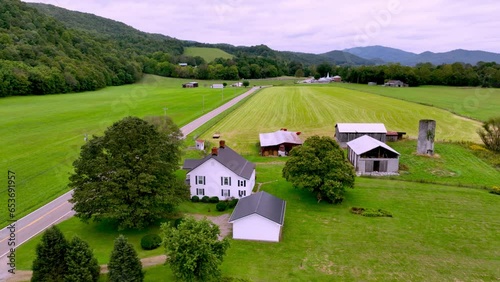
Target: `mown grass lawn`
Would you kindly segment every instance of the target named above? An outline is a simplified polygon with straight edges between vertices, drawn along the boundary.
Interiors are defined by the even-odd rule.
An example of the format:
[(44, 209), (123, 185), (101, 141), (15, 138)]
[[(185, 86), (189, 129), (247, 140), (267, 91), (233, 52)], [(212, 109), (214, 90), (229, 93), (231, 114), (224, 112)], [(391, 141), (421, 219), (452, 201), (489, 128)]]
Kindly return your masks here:
[(337, 86), (376, 94), (428, 105), (448, 110), (463, 116), (485, 121), (491, 118), (499, 115), (500, 103), (500, 89), (496, 88), (466, 87), (427, 86), (400, 88), (362, 85), (358, 84), (337, 84)]
[[(221, 89), (213, 89), (203, 86), (191, 89), (183, 89), (180, 84), (187, 80), (171, 79), (147, 75), (141, 83), (116, 87), (110, 87), (94, 92), (56, 95), (21, 97), (11, 97), (0, 99), (0, 119), (2, 123), (0, 130), (0, 153), (1, 157), (0, 170), (6, 173), (9, 169), (17, 175), (16, 216), (19, 218), (34, 210), (65, 192), (69, 174), (72, 169), (72, 163), (77, 157), (84, 142), (84, 135), (102, 135), (105, 129), (124, 117), (131, 115), (141, 117), (149, 115), (163, 115), (165, 106), (168, 114), (180, 127), (203, 114), (203, 95), (205, 112), (222, 104), (244, 92), (244, 88), (225, 88), (223, 101)], [(1, 209), (0, 214), (0, 225), (6, 225), (7, 209)], [(0, 202), (7, 203), (6, 185), (0, 191)]]
[(384, 123), (388, 131), (405, 131), (409, 137), (416, 138), (418, 134), (418, 123), (420, 119), (433, 119), (437, 121), (436, 140), (448, 140), (481, 142), (476, 132), (481, 123), (454, 115), (447, 111), (413, 103), (372, 94), (337, 87), (305, 86), (297, 87), (275, 87), (264, 89), (252, 97), (241, 107), (235, 110), (201, 136), (202, 139), (212, 139), (212, 133), (219, 131), (222, 139), (226, 139), (226, 144), (241, 153), (250, 154), (258, 154), (259, 133), (275, 131), (284, 127), (294, 131), (301, 131), (304, 139), (315, 134), (333, 136), (335, 124), (339, 122), (379, 122)]
[[(331, 205), (323, 202), (319, 203), (311, 193), (294, 188), (281, 177), (282, 164), (270, 163), (259, 163), (257, 170), (259, 182), (268, 182), (260, 188), (285, 200), (287, 204), (282, 243), (271, 243), (231, 240), (231, 246), (221, 267), (224, 276), (246, 278), (255, 281), (477, 281), (492, 281), (500, 278), (500, 220), (497, 215), (500, 211), (500, 197), (479, 189), (380, 179), (356, 178), (356, 189), (348, 189), (344, 203), (337, 205)], [(77, 234), (90, 243), (101, 263), (106, 263), (112, 247), (112, 242), (119, 232), (112, 231), (105, 227), (88, 226), (72, 219), (58, 225), (67, 237)], [(172, 281), (172, 274), (168, 266), (160, 265), (146, 269), (146, 281)], [(379, 208), (389, 211), (393, 218), (370, 218), (350, 213), (350, 207)], [(19, 269), (30, 268), (33, 256), (27, 256), (26, 252), (33, 252), (38, 238), (20, 247), (18, 251)], [(163, 254), (162, 248), (150, 252), (140, 251), (139, 242), (141, 235), (157, 230), (153, 228), (140, 234), (131, 232), (125, 234), (138, 250), (141, 257)]]

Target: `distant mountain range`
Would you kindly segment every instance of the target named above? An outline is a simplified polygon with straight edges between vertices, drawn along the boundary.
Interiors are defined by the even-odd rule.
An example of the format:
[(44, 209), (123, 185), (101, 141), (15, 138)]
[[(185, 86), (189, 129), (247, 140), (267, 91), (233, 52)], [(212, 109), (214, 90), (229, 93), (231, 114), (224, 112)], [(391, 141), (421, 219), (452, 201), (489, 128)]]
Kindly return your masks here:
[(118, 41), (123, 46), (131, 48), (140, 48), (144, 51), (153, 51), (161, 42), (163, 51), (179, 55), (184, 47), (194, 46), (219, 48), (233, 55), (255, 55), (268, 58), (286, 61), (293, 61), (308, 65), (318, 65), (325, 62), (338, 65), (377, 65), (391, 63), (413, 66), (419, 63), (429, 62), (435, 65), (446, 63), (462, 62), (474, 65), (479, 61), (490, 62), (500, 62), (500, 54), (482, 51), (470, 51), (460, 49), (442, 53), (425, 52), (418, 54), (383, 46), (376, 46), (358, 47), (341, 50), (335, 50), (320, 54), (274, 50), (265, 45), (249, 46), (235, 46), (228, 44), (213, 44), (201, 43), (189, 40), (181, 40), (164, 35), (146, 33), (119, 22), (91, 14), (72, 11), (51, 5), (34, 3), (26, 3), (37, 10), (60, 21), (68, 27), (86, 31), (99, 36), (104, 36)]
[(462, 62), (474, 65), (478, 62), (500, 62), (500, 54), (482, 51), (472, 51), (459, 49), (441, 53), (435, 53), (427, 51), (419, 54), (408, 52), (398, 49), (388, 47), (378, 46), (357, 47), (342, 50), (344, 51), (379, 64), (390, 63), (398, 63), (405, 65), (413, 66), (419, 63), (424, 63), (429, 62), (435, 65), (438, 65), (448, 63)]

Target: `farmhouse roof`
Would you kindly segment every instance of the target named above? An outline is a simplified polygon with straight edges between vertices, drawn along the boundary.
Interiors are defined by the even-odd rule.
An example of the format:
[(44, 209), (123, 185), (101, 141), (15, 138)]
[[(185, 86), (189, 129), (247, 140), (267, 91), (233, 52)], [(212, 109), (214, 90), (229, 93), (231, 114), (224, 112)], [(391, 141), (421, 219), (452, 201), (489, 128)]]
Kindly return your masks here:
[(351, 141), (347, 142), (347, 146), (357, 154), (355, 155), (360, 155), (367, 152), (379, 147), (381, 147), (397, 154), (400, 155), (399, 153), (386, 144), (367, 135), (364, 135)]
[(274, 146), (279, 145), (284, 143), (299, 144), (303, 144), (303, 142), (298, 136), (297, 132), (279, 130), (279, 131), (268, 133), (260, 133), (259, 135), (260, 143), (261, 147)]
[(263, 191), (259, 192), (243, 198), (239, 200), (228, 222), (232, 222), (241, 218), (248, 216), (252, 214), (257, 214), (266, 218), (283, 226), (286, 205), (285, 201), (270, 194)]
[(337, 127), (340, 133), (387, 133), (387, 131), (384, 124), (382, 123), (337, 123), (335, 127)]
[(338, 75), (334, 75), (336, 76), (333, 76), (333, 78), (342, 78)]
[(250, 179), (251, 176), (255, 168), (255, 164), (248, 161), (240, 155), (230, 148), (227, 145), (218, 149), (217, 155), (212, 154), (202, 159), (186, 159), (183, 165), (183, 169), (190, 171), (194, 169), (211, 159), (217, 160), (220, 163), (232, 171), (236, 174), (246, 179)]

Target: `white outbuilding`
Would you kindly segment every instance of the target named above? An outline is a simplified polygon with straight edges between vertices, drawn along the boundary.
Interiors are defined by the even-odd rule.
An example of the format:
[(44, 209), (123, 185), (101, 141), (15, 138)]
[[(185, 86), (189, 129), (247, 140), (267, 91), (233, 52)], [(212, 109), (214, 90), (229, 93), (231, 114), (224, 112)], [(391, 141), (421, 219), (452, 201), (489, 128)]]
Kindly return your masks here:
[(347, 141), (348, 155), (348, 159), (353, 165), (358, 174), (371, 174), (374, 172), (397, 173), (399, 168), (399, 153), (386, 144), (367, 135), (365, 135), (348, 142)]
[(282, 228), (284, 223), (284, 219), (286, 207), (286, 202), (268, 193), (261, 191), (246, 197), (239, 200), (229, 220), (233, 227), (233, 239), (251, 240), (260, 241), (279, 242), (281, 238)]

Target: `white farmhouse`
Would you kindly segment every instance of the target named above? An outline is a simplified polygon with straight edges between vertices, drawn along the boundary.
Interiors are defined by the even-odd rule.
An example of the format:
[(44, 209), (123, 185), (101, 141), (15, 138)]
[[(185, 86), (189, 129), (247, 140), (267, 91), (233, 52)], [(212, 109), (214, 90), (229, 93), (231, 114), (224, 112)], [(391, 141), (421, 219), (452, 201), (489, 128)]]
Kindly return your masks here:
[(262, 241), (279, 242), (281, 238), (282, 228), (284, 223), (284, 219), (286, 207), (286, 203), (285, 201), (265, 192), (261, 191), (252, 195), (239, 200), (228, 222), (233, 224), (233, 239), (253, 240)]
[(250, 195), (255, 184), (255, 165), (245, 159), (233, 150), (225, 145), (225, 141), (221, 139), (219, 148), (213, 147), (211, 154), (203, 159), (186, 159), (183, 166), (188, 172), (186, 176), (186, 180), (190, 188), (191, 197), (195, 195), (199, 197), (207, 196), (212, 197), (216, 196), (223, 200), (230, 198), (241, 198)]

